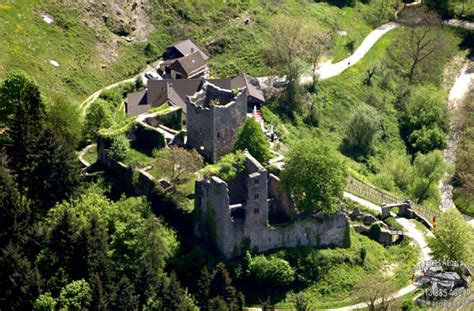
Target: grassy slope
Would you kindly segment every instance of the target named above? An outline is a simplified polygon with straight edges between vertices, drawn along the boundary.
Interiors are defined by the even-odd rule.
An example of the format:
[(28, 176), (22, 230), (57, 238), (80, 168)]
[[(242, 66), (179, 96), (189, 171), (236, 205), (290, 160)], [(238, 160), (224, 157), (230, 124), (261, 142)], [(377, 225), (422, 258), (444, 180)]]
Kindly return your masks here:
[[(169, 9), (168, 14), (177, 15), (178, 26), (169, 27), (172, 33), (176, 33), (176, 37), (186, 38), (191, 37), (203, 47), (219, 38), (225, 40), (226, 44), (221, 51), (213, 56), (210, 61), (212, 75), (216, 76), (237, 75), (243, 71), (255, 76), (260, 76), (272, 73), (271, 69), (265, 65), (260, 49), (273, 39), (268, 37), (267, 31), (273, 20), (280, 15), (286, 15), (301, 19), (315, 28), (331, 34), (335, 39), (334, 53), (337, 58), (344, 57), (348, 54), (343, 45), (348, 38), (355, 39), (356, 47), (371, 30), (362, 17), (362, 13), (366, 9), (366, 5), (358, 4), (356, 8), (345, 8), (341, 9), (326, 3), (303, 2), (295, 0), (288, 0), (281, 3), (254, 0), (244, 1), (235, 1), (236, 5), (229, 5), (222, 0), (201, 1), (192, 1), (198, 4), (189, 7), (185, 5), (179, 6), (180, 10), (184, 11), (186, 18), (180, 18), (176, 10)], [(348, 31), (348, 36), (341, 39), (337, 37), (336, 30), (344, 30)], [(250, 21), (249, 25), (245, 25), (244, 21), (247, 17)], [(166, 14), (160, 12), (160, 18), (165, 18)]]
[[(352, 289), (367, 273), (383, 273), (388, 276), (393, 275), (394, 284), (400, 288), (408, 284), (411, 276), (410, 271), (416, 264), (419, 253), (418, 249), (410, 245), (408, 240), (401, 244), (388, 247), (384, 247), (366, 237), (351, 230), (351, 247), (347, 249), (327, 249), (307, 251), (295, 249), (282, 250), (274, 253), (274, 256), (285, 258), (297, 257), (304, 253), (308, 256), (321, 256), (317, 260), (321, 262), (320, 278), (311, 285), (300, 290), (306, 293), (312, 308), (332, 308), (345, 306), (360, 302)], [(282, 297), (275, 307), (279, 308), (292, 308), (294, 300), (294, 291), (279, 293), (274, 297)], [(367, 256), (363, 264), (360, 263), (360, 253), (362, 248), (367, 249)], [(253, 293), (248, 293), (250, 300), (254, 295), (258, 295), (258, 289), (254, 289)]]
[[(375, 107), (383, 121), (385, 139), (378, 139), (376, 143), (377, 154), (371, 157), (368, 164), (363, 164), (346, 157), (347, 164), (351, 173), (383, 189), (383, 175), (376, 175), (384, 173), (384, 168), (391, 152), (401, 155), (406, 154), (406, 148), (400, 137), (398, 126), (398, 112), (395, 108), (394, 103), (397, 86), (391, 81), (392, 88), (395, 92), (382, 88), (381, 83), (384, 79), (379, 68), (373, 79), (372, 86), (368, 86), (363, 83), (367, 70), (382, 64), (386, 56), (386, 52), (404, 30), (400, 29), (395, 29), (383, 36), (371, 49), (361, 61), (338, 76), (320, 82), (316, 105), (318, 106), (320, 123), (318, 128), (305, 125), (300, 119), (295, 123), (283, 122), (275, 115), (270, 112), (264, 115), (267, 120), (275, 125), (277, 131), (286, 143), (290, 143), (296, 139), (308, 137), (317, 137), (331, 145), (334, 149), (338, 149), (344, 137), (353, 109), (358, 106), (366, 103), (370, 94), (376, 97), (379, 103)], [(450, 39), (453, 46), (459, 43), (459, 38), (450, 35)], [(442, 67), (433, 69), (433, 74), (439, 74), (441, 84)], [(387, 189), (401, 195), (407, 195), (402, 193), (396, 188)], [(429, 202), (436, 210), (437, 202)]]
[[(0, 2), (0, 33), (4, 44), (0, 44), (0, 80), (9, 72), (16, 69), (24, 70), (38, 81), (46, 96), (53, 100), (59, 97), (65, 97), (77, 103), (98, 89), (113, 82), (122, 80), (144, 69), (146, 58), (143, 52), (144, 43), (137, 42), (129, 43), (111, 33), (99, 20), (90, 22), (88, 27), (84, 21), (90, 20), (81, 5), (67, 6), (53, 0), (19, 0), (12, 2)], [(150, 35), (150, 41), (156, 43), (160, 52), (165, 46), (180, 39), (191, 38), (204, 47), (217, 38), (224, 38), (227, 43), (219, 53), (215, 53), (210, 61), (212, 76), (228, 76), (236, 75), (244, 71), (257, 76), (271, 74), (271, 69), (264, 64), (260, 48), (269, 41), (267, 30), (274, 17), (280, 14), (301, 18), (326, 32), (331, 32), (336, 39), (334, 50), (336, 57), (343, 57), (347, 54), (344, 45), (348, 38), (354, 39), (357, 46), (370, 30), (361, 15), (366, 6), (360, 4), (355, 8), (340, 9), (325, 3), (302, 3), (296, 0), (288, 0), (281, 4), (255, 0), (238, 0), (232, 4), (219, 0), (170, 1), (152, 0), (155, 4), (152, 14), (156, 31)], [(109, 44), (114, 38), (119, 42), (117, 49), (105, 57), (113, 57), (117, 61), (109, 63), (103, 59), (103, 49), (97, 47), (103, 44)], [(55, 17), (55, 22), (50, 25), (44, 22), (40, 16), (44, 11)], [(348, 30), (348, 37), (338, 37), (334, 34), (336, 30)], [(61, 65), (57, 68), (48, 63), (54, 59)], [(245, 18), (251, 18), (250, 26), (244, 23)], [(106, 64), (107, 68), (101, 68), (101, 64)]]
[[(63, 97), (71, 99), (76, 102), (103, 86), (132, 75), (144, 66), (145, 58), (142, 52), (142, 44), (121, 41), (117, 55), (119, 61), (109, 64), (107, 68), (101, 69), (101, 64), (106, 63), (99, 54), (95, 46), (104, 38), (108, 38), (113, 35), (105, 29), (88, 27), (80, 20), (83, 12), (73, 11), (55, 1), (49, 0), (38, 1), (28, 0), (19, 0), (11, 3), (4, 3), (0, 5), (0, 33), (2, 37), (2, 43), (0, 47), (0, 78), (4, 77), (10, 71), (20, 69), (25, 71), (37, 80), (46, 96), (53, 100), (58, 97)], [(55, 17), (55, 21), (52, 25), (45, 23), (40, 16), (44, 11)], [(49, 64), (49, 60), (55, 60), (61, 65), (57, 68)]]

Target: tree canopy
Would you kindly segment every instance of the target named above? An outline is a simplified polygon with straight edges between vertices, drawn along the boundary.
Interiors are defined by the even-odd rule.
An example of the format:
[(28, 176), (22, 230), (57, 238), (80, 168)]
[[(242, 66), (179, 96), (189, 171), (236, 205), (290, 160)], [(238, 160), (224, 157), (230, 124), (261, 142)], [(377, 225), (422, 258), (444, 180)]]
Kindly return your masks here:
[[(472, 227), (466, 222), (461, 214), (454, 208), (452, 208), (443, 213), (441, 213), (436, 223), (436, 227), (434, 230), (434, 237), (431, 238), (429, 242), (434, 258), (438, 260), (448, 259), (469, 265), (472, 265), (473, 261), (474, 239), (474, 233)], [(454, 267), (446, 267), (451, 269)]]
[(376, 110), (368, 105), (360, 105), (355, 110), (352, 115), (341, 149), (347, 154), (357, 159), (359, 157), (365, 157), (371, 154), (374, 150), (375, 139), (380, 127), (380, 119)]
[(444, 92), (432, 85), (427, 85), (415, 88), (410, 96), (406, 105), (405, 110), (401, 117), (401, 133), (407, 144), (409, 151), (413, 154), (418, 152), (427, 153), (433, 150), (446, 148), (446, 141), (445, 134), (448, 128), (448, 118)]
[(338, 157), (337, 153), (328, 146), (314, 139), (306, 139), (298, 142), (291, 148), (285, 162), (285, 168), (282, 173), (282, 182), (286, 190), (290, 193), (298, 208), (302, 210), (313, 211), (323, 211), (331, 213), (338, 211), (337, 199), (342, 197), (346, 175), (345, 166), (342, 160)]
[(246, 122), (242, 125), (238, 132), (238, 136), (237, 141), (235, 147), (236, 150), (243, 150), (247, 149), (251, 155), (257, 159), (260, 163), (267, 164), (271, 157), (270, 148), (270, 144), (268, 139), (259, 125), (253, 118), (247, 118)]
[(444, 157), (442, 151), (434, 151), (425, 155), (423, 154), (419, 154), (414, 161), (414, 169), (415, 173), (411, 191), (413, 196), (417, 201), (418, 205), (429, 197), (438, 197), (438, 191), (437, 183), (443, 175), (446, 169), (446, 165), (444, 161)]

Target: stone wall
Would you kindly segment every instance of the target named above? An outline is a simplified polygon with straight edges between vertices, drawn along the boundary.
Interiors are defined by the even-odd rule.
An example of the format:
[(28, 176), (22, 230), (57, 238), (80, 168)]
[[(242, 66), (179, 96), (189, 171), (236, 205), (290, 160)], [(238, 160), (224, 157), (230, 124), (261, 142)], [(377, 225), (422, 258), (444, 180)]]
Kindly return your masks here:
[(295, 215), (295, 207), (288, 194), (281, 189), (281, 182), (279, 178), (275, 175), (270, 173), (268, 180), (268, 197), (271, 198), (269, 205), (269, 219), (273, 222), (279, 223), (280, 222), (284, 222), (292, 219)]
[(187, 132), (187, 143), (188, 147), (193, 148), (201, 152), (206, 159), (213, 163), (217, 162), (221, 157), (233, 151), (237, 136), (237, 129), (245, 122), (246, 116), (247, 98), (245, 89), (241, 89), (236, 94), (232, 91), (219, 88), (207, 82), (206, 82), (198, 93), (188, 98), (186, 118)]
[(151, 194), (155, 187), (155, 178), (143, 170), (135, 170), (121, 162), (111, 159), (107, 154), (108, 143), (106, 139), (99, 137), (97, 144), (98, 162), (105, 168), (107, 172), (114, 180), (118, 184), (122, 187), (124, 191), (138, 195), (143, 195), (147, 196)]
[(286, 247), (294, 247), (307, 245), (316, 246), (334, 246), (343, 247), (348, 246), (349, 222), (347, 216), (342, 213), (330, 216), (315, 216), (297, 217), (292, 221), (283, 225), (273, 226), (268, 222), (269, 215), (268, 180), (268, 172), (253, 157), (246, 153), (246, 168), (245, 189), (241, 189), (246, 193), (245, 201), (230, 205), (228, 183), (216, 177), (196, 182), (195, 234), (212, 242), (223, 255), (227, 258), (243, 254), (244, 246), (249, 246), (252, 250), (260, 252)]

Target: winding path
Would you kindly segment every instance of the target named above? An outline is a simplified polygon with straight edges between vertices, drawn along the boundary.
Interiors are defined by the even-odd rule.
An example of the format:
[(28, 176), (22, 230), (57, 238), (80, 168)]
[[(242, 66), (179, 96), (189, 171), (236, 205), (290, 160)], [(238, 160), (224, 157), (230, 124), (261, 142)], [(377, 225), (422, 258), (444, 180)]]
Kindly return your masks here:
[[(332, 59), (319, 65), (315, 72), (318, 74), (320, 79), (324, 80), (338, 75), (344, 71), (348, 68), (354, 65), (362, 59), (379, 39), (388, 32), (396, 28), (400, 27), (400, 25), (394, 22), (389, 22), (375, 29), (370, 33), (367, 36), (353, 54), (343, 60), (333, 64)], [(312, 80), (312, 76), (304, 76), (301, 80), (302, 83), (308, 83)]]
[(91, 103), (93, 103), (100, 95), (103, 91), (111, 89), (116, 87), (122, 84), (133, 82), (139, 77), (140, 77), (146, 72), (152, 69), (157, 67), (160, 63), (162, 61), (159, 61), (154, 63), (147, 65), (145, 69), (131, 78), (116, 82), (100, 89), (92, 94), (83, 101), (79, 106), (82, 116), (86, 116), (85, 115)]
[[(426, 261), (431, 259), (430, 250), (425, 238), (423, 234), (414, 224), (414, 220), (410, 220), (403, 218), (395, 217), (395, 219), (405, 230), (406, 235), (412, 238), (421, 250), (422, 256), (420, 262)], [(354, 195), (350, 193), (344, 192), (344, 197), (370, 209), (371, 209), (380, 213), (381, 211), (381, 207), (361, 198)], [(399, 290), (390, 297), (391, 300), (396, 299), (403, 296), (416, 290), (418, 288), (413, 284), (409, 284), (411, 285), (406, 286)], [(367, 308), (367, 303), (359, 303), (354, 305), (328, 310), (335, 311), (347, 311), (351, 310)], [(376, 304), (380, 303), (380, 300), (376, 300)]]
[(85, 154), (92, 148), (96, 147), (98, 145), (94, 144), (91, 144), (87, 146), (82, 150), (81, 151), (79, 155), (79, 159), (82, 164), (87, 168), (91, 166), (92, 164), (85, 159)]

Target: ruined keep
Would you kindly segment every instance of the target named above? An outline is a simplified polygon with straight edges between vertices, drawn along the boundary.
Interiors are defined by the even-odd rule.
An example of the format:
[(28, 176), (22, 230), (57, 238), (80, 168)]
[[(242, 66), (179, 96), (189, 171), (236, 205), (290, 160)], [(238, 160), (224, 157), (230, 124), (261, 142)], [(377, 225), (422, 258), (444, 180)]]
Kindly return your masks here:
[(213, 163), (217, 162), (221, 157), (229, 153), (233, 152), (237, 137), (237, 130), (246, 121), (247, 103), (247, 97), (245, 87), (236, 91), (223, 89), (205, 81), (201, 90), (192, 96), (188, 97), (187, 104), (186, 124), (187, 128), (187, 141), (186, 145), (197, 150), (209, 161)]
[[(316, 246), (330, 246), (345, 247), (349, 245), (349, 221), (347, 215), (341, 212), (331, 216), (297, 215), (288, 211), (294, 208), (286, 194), (279, 192), (278, 178), (269, 173), (264, 167), (247, 152), (245, 152), (245, 168), (243, 172), (239, 172), (234, 179), (226, 182), (216, 176), (206, 179), (196, 181), (195, 190), (195, 234), (200, 237), (208, 239), (227, 258), (241, 255), (244, 250), (249, 249), (260, 252), (278, 248), (303, 246), (307, 245)], [(269, 218), (272, 213), (278, 212), (288, 215), (291, 220), (283, 224), (273, 225), (269, 224)]]

